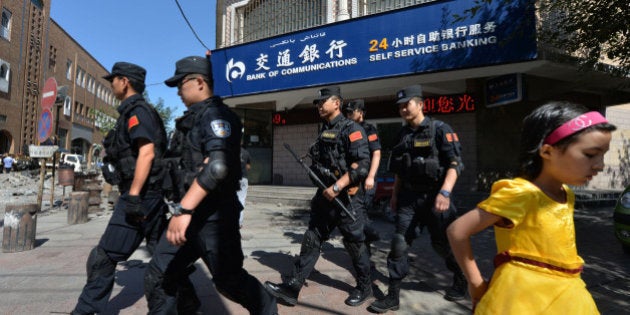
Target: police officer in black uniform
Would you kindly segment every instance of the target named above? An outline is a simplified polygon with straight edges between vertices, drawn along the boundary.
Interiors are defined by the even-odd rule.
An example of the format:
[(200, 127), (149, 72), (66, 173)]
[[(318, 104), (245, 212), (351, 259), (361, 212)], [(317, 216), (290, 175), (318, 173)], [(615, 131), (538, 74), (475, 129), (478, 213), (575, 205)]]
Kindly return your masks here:
[(373, 125), (365, 121), (366, 114), (364, 100), (362, 99), (357, 99), (349, 102), (343, 106), (343, 111), (347, 118), (356, 122), (364, 128), (367, 136), (371, 162), (370, 164), (369, 171), (364, 184), (365, 194), (362, 207), (365, 212), (365, 216), (366, 220), (364, 230), (366, 237), (366, 245), (369, 253), (371, 243), (380, 240), (380, 236), (378, 232), (372, 225), (367, 215), (367, 211), (372, 207), (372, 203), (376, 192), (376, 184), (375, 179), (380, 164), (381, 154), (381, 146), (377, 128)]
[(467, 285), (464, 275), (458, 266), (451, 251), (446, 234), (446, 227), (456, 219), (457, 215), (451, 196), (451, 192), (463, 167), (461, 156), (461, 146), (456, 135), (450, 126), (443, 122), (423, 116), (422, 86), (414, 85), (397, 92), (399, 113), (407, 124), (399, 132), (399, 143), (394, 147), (390, 161), (390, 171), (396, 174), (394, 189), (391, 200), (391, 206), (396, 212), (396, 227), (387, 261), (389, 273), (389, 288), (387, 296), (370, 304), (370, 310), (379, 313), (399, 309), (399, 294), (401, 283), (409, 270), (408, 249), (415, 237), (416, 226), (427, 227), (431, 237), (432, 248), (445, 260), (447, 268), (454, 273), (452, 286), (446, 290), (445, 300), (459, 300), (465, 297)]
[(183, 279), (189, 266), (201, 257), (213, 276), (214, 283), (218, 291), (246, 308), (252, 314), (277, 314), (276, 299), (266, 291), (260, 282), (243, 268), (244, 257), (241, 246), (241, 236), (239, 230), (239, 214), (242, 208), (236, 194), (241, 176), (240, 153), (242, 125), (238, 116), (223, 103), (221, 98), (213, 95), (212, 71), (210, 61), (205, 57), (191, 56), (177, 61), (175, 75), (164, 82), (168, 87), (178, 87), (178, 93), (188, 110), (176, 122), (176, 130), (167, 155), (169, 172), (174, 188), (171, 198), (179, 204), (174, 208), (168, 227), (159, 242), (145, 275), (145, 294), (148, 302), (149, 314), (174, 314), (177, 295), (183, 294), (177, 288), (178, 279)]
[[(316, 142), (311, 148), (311, 154), (313, 161), (312, 169), (328, 187), (324, 190), (319, 188), (311, 202), (311, 216), (308, 229), (305, 233), (301, 246), (300, 254), (295, 262), (292, 275), (279, 284), (266, 281), (265, 285), (271, 293), (289, 305), (295, 305), (300, 291), (306, 279), (313, 269), (319, 256), (322, 244), (329, 239), (332, 232), (337, 226), (343, 237), (343, 242), (351, 258), (356, 274), (356, 287), (345, 301), (347, 305), (358, 306), (372, 296), (369, 256), (364, 242), (365, 238), (363, 230), (365, 220), (361, 206), (364, 193), (362, 184), (368, 172), (370, 160), (366, 133), (358, 124), (344, 117), (341, 113), (342, 98), (338, 86), (320, 89), (320, 95), (314, 102), (317, 106), (320, 116), (325, 122)], [(335, 197), (339, 198), (349, 211), (353, 211), (357, 218), (356, 222), (331, 202)]]
[(108, 183), (118, 186), (121, 195), (99, 244), (91, 251), (87, 263), (87, 282), (72, 314), (86, 314), (103, 313), (110, 297), (114, 282), (116, 263), (127, 260), (146, 238), (147, 248), (151, 252), (165, 226), (165, 214), (166, 208), (161, 191), (161, 160), (166, 148), (166, 135), (162, 120), (154, 108), (145, 101), (141, 94), (145, 88), (145, 69), (137, 65), (125, 62), (117, 62), (109, 75), (103, 78), (111, 82), (112, 90), (117, 99), (122, 101), (118, 109), (120, 115), (113, 130), (109, 132), (104, 141), (104, 147), (107, 155), (104, 159), (103, 176)]

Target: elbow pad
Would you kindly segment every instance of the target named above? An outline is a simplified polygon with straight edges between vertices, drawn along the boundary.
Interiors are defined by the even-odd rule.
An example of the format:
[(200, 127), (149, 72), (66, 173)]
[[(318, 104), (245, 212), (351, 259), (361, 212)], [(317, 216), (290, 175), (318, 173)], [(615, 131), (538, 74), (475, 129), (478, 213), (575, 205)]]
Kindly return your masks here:
[(209, 159), (209, 163), (205, 164), (203, 168), (197, 176), (196, 179), (198, 183), (204, 190), (209, 191), (216, 189), (219, 184), (226, 178), (228, 174), (228, 170), (225, 153), (221, 151), (214, 151), (210, 153)]
[(460, 176), (461, 173), (464, 169), (464, 165), (461, 159), (461, 157), (456, 157), (456, 158), (452, 160), (449, 166), (449, 168), (452, 168), (456, 170), (458, 176)]
[(358, 167), (353, 169), (351, 168), (349, 172), (349, 177), (351, 185), (352, 184), (357, 184), (363, 181), (367, 176), (369, 172), (368, 166), (369, 162), (369, 160), (363, 160), (358, 163)]

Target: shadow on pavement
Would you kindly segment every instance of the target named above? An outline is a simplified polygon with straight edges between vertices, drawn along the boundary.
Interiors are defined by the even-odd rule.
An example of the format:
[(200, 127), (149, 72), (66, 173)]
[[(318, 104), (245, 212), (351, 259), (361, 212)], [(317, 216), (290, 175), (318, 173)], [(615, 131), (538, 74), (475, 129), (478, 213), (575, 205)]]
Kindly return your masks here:
[(34, 248), (40, 247), (41, 246), (50, 240), (47, 238), (43, 238), (41, 239), (36, 239), (34, 244)]
[[(251, 257), (255, 259), (260, 263), (277, 271), (280, 273), (282, 281), (291, 276), (294, 261), (297, 258), (286, 253), (272, 253), (264, 251), (253, 251)], [(304, 286), (308, 287), (308, 280), (310, 280), (325, 286), (331, 287), (343, 291), (348, 292), (353, 288), (351, 285), (340, 280), (334, 279), (320, 272), (316, 269), (314, 269), (305, 282)]]
[(116, 284), (122, 288), (120, 292), (110, 299), (106, 312), (108, 314), (119, 314), (121, 310), (134, 305), (136, 302), (144, 297), (143, 284), (145, 271), (147, 266), (148, 265), (141, 260), (129, 260), (118, 264), (122, 266), (123, 270), (116, 270)]

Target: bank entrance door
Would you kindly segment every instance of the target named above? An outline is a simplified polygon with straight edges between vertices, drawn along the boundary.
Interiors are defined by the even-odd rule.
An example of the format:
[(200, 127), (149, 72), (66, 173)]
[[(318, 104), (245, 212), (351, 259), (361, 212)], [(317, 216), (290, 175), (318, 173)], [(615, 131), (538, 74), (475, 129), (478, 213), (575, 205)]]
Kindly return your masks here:
[(273, 145), (272, 141), (273, 137), (272, 128), (272, 111), (260, 109), (248, 109), (234, 108), (234, 110), (240, 117), (244, 125), (242, 145), (249, 153), (251, 157), (251, 168), (248, 173), (248, 181), (250, 185), (255, 184), (272, 184), (272, 176), (271, 172), (272, 166), (272, 161)]

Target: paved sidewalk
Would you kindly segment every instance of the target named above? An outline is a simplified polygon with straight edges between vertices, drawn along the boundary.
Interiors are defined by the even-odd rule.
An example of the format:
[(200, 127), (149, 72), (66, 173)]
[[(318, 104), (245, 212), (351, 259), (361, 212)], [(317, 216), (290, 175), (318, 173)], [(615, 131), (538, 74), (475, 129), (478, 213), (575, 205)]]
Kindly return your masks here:
[[(90, 222), (67, 226), (67, 210), (56, 208), (39, 214), (37, 220), (36, 246), (33, 250), (16, 253), (0, 253), (0, 295), (3, 299), (0, 309), (0, 314), (63, 314), (71, 311), (85, 282), (85, 263), (89, 252), (98, 241), (108, 221), (110, 211), (90, 215)], [(578, 249), (587, 263), (583, 276), (600, 309), (603, 314), (626, 314), (630, 303), (630, 256), (624, 254), (612, 234), (612, 208), (579, 210), (576, 216), (578, 239)], [(290, 273), (294, 255), (298, 255), (309, 212), (304, 209), (265, 203), (251, 203), (246, 206), (245, 221), (242, 231), (243, 248), (246, 255), (245, 268), (261, 281), (280, 281), (281, 274)], [(343, 302), (354, 285), (349, 259), (337, 233), (335, 238), (325, 245), (315, 271), (300, 294), (298, 306), (292, 307), (279, 305), (280, 314), (369, 314), (366, 308), (371, 301), (359, 307), (347, 307)], [(401, 294), (401, 309), (393, 314), (470, 314), (470, 302), (453, 303), (443, 299), (444, 289), (450, 285), (451, 276), (430, 246), (428, 234), (424, 232), (414, 243), (412, 250), (413, 263), (412, 274), (405, 280)], [(127, 262), (119, 264), (115, 286), (107, 314), (147, 314), (146, 302), (144, 298), (142, 280), (148, 257), (142, 246)], [(219, 295), (213, 287), (209, 273), (201, 262), (197, 262), (197, 270), (192, 277), (203, 304), (201, 310), (202, 314), (248, 314), (243, 308)], [(490, 276), (494, 242), (491, 230), (486, 230), (474, 239), (474, 245), (480, 264), (486, 275)], [(378, 270), (375, 283), (381, 290), (386, 291), (387, 273), (385, 259), (390, 245), (386, 242), (376, 242), (373, 260)], [(388, 220), (377, 218), (374, 223), (387, 241), (394, 228)]]

